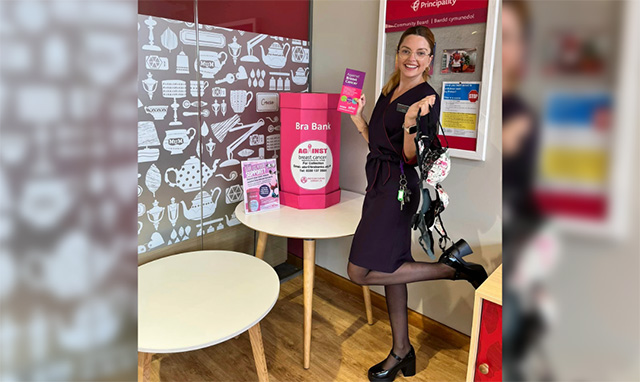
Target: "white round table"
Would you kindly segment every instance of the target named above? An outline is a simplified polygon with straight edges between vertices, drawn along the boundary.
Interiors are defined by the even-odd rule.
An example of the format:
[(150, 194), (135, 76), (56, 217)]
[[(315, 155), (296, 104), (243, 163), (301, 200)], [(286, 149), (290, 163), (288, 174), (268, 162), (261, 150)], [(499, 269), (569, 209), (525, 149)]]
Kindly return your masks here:
[[(303, 359), (303, 366), (307, 370), (310, 366), (311, 326), (313, 288), (315, 264), (315, 240), (344, 237), (354, 234), (361, 217), (364, 195), (342, 190), (340, 203), (324, 209), (302, 210), (286, 206), (282, 206), (277, 210), (246, 214), (243, 202), (239, 203), (235, 210), (235, 214), (238, 220), (248, 227), (258, 231), (258, 242), (256, 248), (256, 258), (263, 258), (268, 235), (304, 239), (303, 256), (304, 332)], [(370, 297), (370, 291), (367, 286), (363, 286), (363, 292), (368, 323), (373, 325)]]
[(236, 252), (207, 250), (184, 253), (159, 259), (140, 266), (138, 270), (138, 349), (144, 357), (143, 367), (145, 380), (149, 379), (149, 364), (154, 353), (173, 353), (201, 349), (223, 342), (249, 330), (259, 381), (269, 381), (259, 323), (273, 307), (277, 300), (280, 288), (279, 279), (274, 269), (262, 260), (246, 254)]

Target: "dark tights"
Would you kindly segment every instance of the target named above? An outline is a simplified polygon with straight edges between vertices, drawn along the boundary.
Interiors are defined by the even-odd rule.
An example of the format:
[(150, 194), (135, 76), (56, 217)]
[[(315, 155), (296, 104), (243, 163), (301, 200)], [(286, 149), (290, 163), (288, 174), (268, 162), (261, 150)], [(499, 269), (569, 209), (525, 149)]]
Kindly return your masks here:
[[(400, 357), (404, 357), (410, 350), (410, 344), (408, 332), (407, 299), (407, 283), (421, 281), (453, 278), (455, 271), (452, 267), (441, 263), (413, 262), (406, 262), (392, 273), (388, 273), (370, 270), (351, 263), (348, 264), (348, 273), (351, 280), (361, 285), (384, 285), (386, 300), (393, 339), (393, 352)], [(383, 369), (387, 369), (398, 363), (393, 357), (389, 356), (383, 365)]]

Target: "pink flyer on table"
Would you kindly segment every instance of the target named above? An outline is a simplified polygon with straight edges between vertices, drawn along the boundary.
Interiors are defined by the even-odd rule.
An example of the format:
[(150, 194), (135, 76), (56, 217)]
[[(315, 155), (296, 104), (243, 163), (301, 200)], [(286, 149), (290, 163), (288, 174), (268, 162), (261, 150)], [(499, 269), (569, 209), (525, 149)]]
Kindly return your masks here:
[(244, 195), (244, 207), (247, 214), (278, 209), (280, 206), (276, 159), (272, 158), (273, 159), (241, 161)]
[(343, 112), (354, 115), (356, 114), (358, 106), (357, 101), (361, 95), (365, 77), (365, 73), (360, 71), (350, 69), (346, 69), (346, 71), (340, 96), (337, 111)]

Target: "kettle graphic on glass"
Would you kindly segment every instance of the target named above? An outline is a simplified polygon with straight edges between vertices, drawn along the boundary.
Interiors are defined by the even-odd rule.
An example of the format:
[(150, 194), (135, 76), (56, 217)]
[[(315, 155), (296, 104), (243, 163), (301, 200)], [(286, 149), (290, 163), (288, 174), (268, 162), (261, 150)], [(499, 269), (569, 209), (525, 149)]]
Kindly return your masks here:
[(295, 73), (291, 70), (290, 69), (291, 74), (291, 78), (295, 84), (300, 85), (304, 85), (307, 83), (308, 75), (309, 68), (307, 67), (305, 68), (299, 67)]
[[(192, 155), (183, 165), (180, 169), (170, 168), (165, 171), (165, 182), (171, 187), (180, 187), (185, 193), (199, 190), (201, 187), (201, 160)], [(221, 159), (216, 159), (213, 164), (212, 168), (209, 168), (206, 163), (202, 163), (202, 186), (206, 185), (207, 181), (211, 178), (216, 171), (218, 163)], [(175, 182), (170, 180), (169, 175), (172, 171), (175, 175)]]
[(263, 46), (260, 46), (262, 53), (263, 62), (268, 66), (272, 68), (281, 68), (285, 66), (290, 48), (290, 46), (287, 42), (281, 45), (277, 42), (273, 42), (268, 49), (268, 55), (265, 51)]
[[(188, 209), (185, 202), (181, 201), (183, 208), (183, 212), (185, 217), (190, 220), (198, 220), (210, 217), (215, 211), (217, 207), (217, 202), (222, 192), (221, 187), (217, 187), (211, 191), (211, 194), (205, 190), (200, 191), (194, 198), (191, 203), (191, 207)], [(216, 195), (214, 201), (214, 194)]]

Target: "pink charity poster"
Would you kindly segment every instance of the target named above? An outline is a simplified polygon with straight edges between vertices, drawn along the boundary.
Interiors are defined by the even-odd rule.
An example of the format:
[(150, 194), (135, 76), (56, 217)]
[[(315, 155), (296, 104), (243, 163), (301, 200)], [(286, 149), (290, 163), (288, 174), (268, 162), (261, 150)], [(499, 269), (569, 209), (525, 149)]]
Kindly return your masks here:
[(360, 97), (362, 93), (363, 84), (364, 84), (365, 73), (360, 71), (350, 69), (346, 69), (345, 75), (341, 92), (339, 99), (337, 110), (343, 112), (354, 115), (356, 114), (358, 106), (357, 101)]
[(280, 208), (279, 189), (276, 159), (272, 158), (273, 159), (241, 161), (244, 195), (244, 205), (246, 214), (269, 211)]

